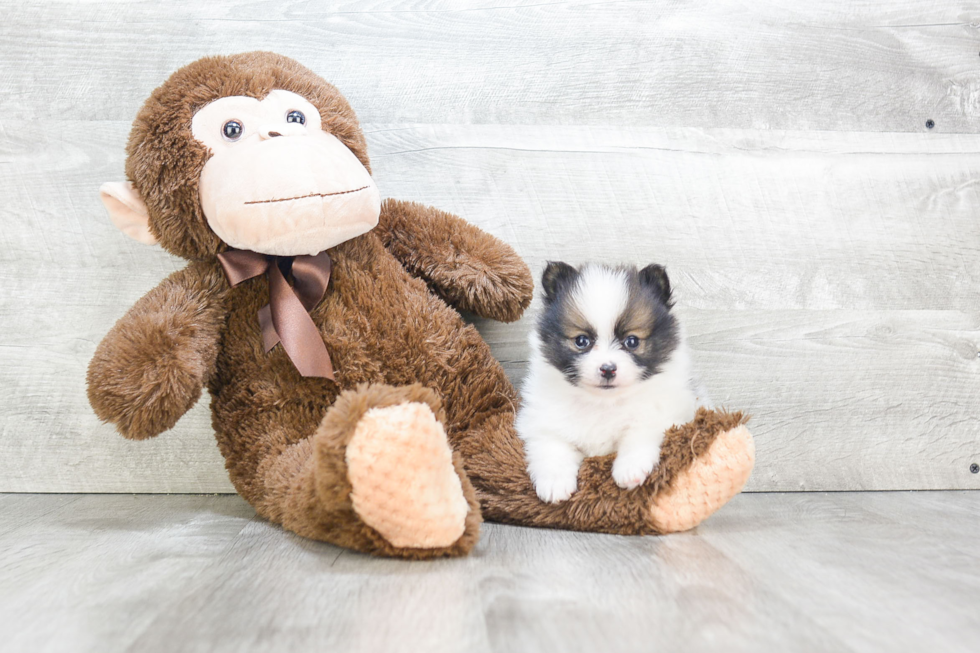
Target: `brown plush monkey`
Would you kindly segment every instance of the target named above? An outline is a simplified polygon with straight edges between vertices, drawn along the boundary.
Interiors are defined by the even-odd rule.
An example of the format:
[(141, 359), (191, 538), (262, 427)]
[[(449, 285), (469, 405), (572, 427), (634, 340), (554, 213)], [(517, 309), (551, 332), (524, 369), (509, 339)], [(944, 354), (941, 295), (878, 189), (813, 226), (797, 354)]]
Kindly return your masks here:
[(116, 226), (143, 243), (156, 243), (191, 262), (141, 299), (114, 327), (98, 347), (88, 373), (89, 398), (97, 414), (129, 438), (144, 439), (168, 430), (209, 388), (217, 441), (236, 489), (263, 516), (299, 534), (368, 553), (414, 558), (466, 554), (477, 540), (481, 517), (514, 524), (618, 533), (662, 533), (694, 527), (741, 489), (753, 465), (753, 443), (740, 415), (701, 410), (694, 422), (668, 432), (659, 468), (639, 489), (624, 492), (612, 482), (609, 458), (585, 461), (576, 494), (561, 504), (544, 504), (536, 497), (513, 426), (517, 395), (476, 330), (463, 322), (455, 307), (503, 321), (516, 321), (530, 302), (533, 285), (526, 265), (508, 246), (451, 214), (412, 203), (380, 199), (370, 174), (364, 137), (351, 107), (334, 87), (290, 59), (268, 52), (202, 59), (179, 70), (150, 96), (136, 118), (127, 149), (127, 184), (104, 184), (101, 196)]

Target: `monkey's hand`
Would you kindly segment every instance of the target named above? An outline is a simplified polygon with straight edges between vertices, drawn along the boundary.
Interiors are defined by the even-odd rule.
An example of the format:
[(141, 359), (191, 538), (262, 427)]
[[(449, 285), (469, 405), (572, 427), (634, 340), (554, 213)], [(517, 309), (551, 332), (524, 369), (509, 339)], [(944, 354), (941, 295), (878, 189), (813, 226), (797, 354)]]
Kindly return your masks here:
[(213, 266), (196, 262), (171, 275), (137, 302), (115, 325), (99, 345), (89, 366), (87, 380), (89, 401), (100, 419), (114, 423), (123, 436), (133, 439), (146, 439), (172, 428), (181, 416), (195, 404), (214, 369), (220, 336), (225, 320), (221, 296), (227, 287)]
[(534, 283), (527, 266), (510, 246), (454, 215), (416, 203), (388, 199), (382, 205), (378, 232), (387, 248), (410, 273), (422, 279), (451, 305), (487, 318), (508, 322), (516, 321), (531, 302)]

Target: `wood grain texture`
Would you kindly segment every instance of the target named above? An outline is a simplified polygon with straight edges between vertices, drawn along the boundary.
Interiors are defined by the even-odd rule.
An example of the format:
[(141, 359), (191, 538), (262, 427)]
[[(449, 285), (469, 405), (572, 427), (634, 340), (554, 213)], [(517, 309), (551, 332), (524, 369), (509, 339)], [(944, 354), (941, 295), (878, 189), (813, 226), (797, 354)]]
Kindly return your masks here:
[[(930, 1), (837, 3), (643, 2), (588, 3), (393, 1), (346, 3), (17, 3), (0, 1), (0, 326), (0, 388), (0, 491), (231, 492), (211, 434), (207, 405), (199, 405), (171, 432), (149, 442), (126, 442), (95, 420), (84, 396), (84, 370), (99, 340), (132, 303), (183, 262), (126, 240), (110, 224), (96, 197), (101, 182), (122, 179), (125, 138), (139, 104), (173, 69), (204, 54), (265, 48), (294, 56), (342, 88), (365, 122), (375, 175), (384, 196), (421, 201), (455, 212), (512, 244), (538, 274), (547, 259), (661, 262), (669, 269), (701, 374), (717, 402), (751, 412), (760, 455), (749, 490), (980, 488), (968, 465), (980, 461), (977, 400), (980, 389), (980, 190), (980, 60), (977, 56), (980, 5)], [(517, 326), (477, 322), (514, 382), (523, 378), (531, 316)]]
[(937, 131), (980, 132), (980, 67), (977, 55), (980, 6), (970, 1), (905, 0), (840, 3), (834, 0), (803, 2), (717, 0), (638, 2), (542, 2), (538, 0), (479, 0), (460, 3), (441, 0), (252, 3), (233, 0), (214, 2), (69, 2), (27, 3), (3, 0), (0, 30), (0, 112), (10, 119), (131, 119), (146, 95), (174, 69), (205, 55), (263, 49), (291, 55), (337, 83), (366, 122), (665, 125), (669, 126), (922, 132), (927, 119), (935, 120)]
[(496, 651), (834, 651), (973, 651), (980, 632), (979, 492), (931, 493), (810, 493), (741, 495), (693, 532), (661, 537), (623, 537), (487, 525), (472, 557), (421, 563), (375, 559), (297, 537), (261, 521), (239, 497), (26, 495), (0, 498), (0, 631), (5, 651), (19, 652), (222, 651), (275, 653), (295, 650), (487, 652)]

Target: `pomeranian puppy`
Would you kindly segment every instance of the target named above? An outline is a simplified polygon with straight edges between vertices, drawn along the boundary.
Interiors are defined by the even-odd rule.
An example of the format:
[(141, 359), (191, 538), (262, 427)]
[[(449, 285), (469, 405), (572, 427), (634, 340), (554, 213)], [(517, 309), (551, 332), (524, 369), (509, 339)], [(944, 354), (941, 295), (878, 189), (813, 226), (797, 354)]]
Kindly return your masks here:
[(699, 402), (689, 352), (673, 309), (671, 286), (664, 267), (654, 264), (641, 269), (588, 264), (577, 269), (563, 262), (549, 262), (542, 278), (544, 309), (530, 338), (532, 353), (515, 428), (524, 442), (529, 473), (540, 499), (547, 502), (566, 501), (577, 488), (578, 470), (585, 457), (617, 453), (611, 473), (618, 486), (628, 489), (641, 485), (659, 462), (661, 445), (667, 428), (693, 420)]

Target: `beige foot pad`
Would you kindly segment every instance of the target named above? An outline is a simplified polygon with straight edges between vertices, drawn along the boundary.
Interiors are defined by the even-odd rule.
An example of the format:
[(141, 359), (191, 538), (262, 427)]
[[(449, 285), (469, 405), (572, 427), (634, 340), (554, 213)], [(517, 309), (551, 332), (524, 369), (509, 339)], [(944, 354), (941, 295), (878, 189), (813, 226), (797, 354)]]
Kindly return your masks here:
[(692, 529), (717, 510), (741, 490), (750, 475), (754, 462), (755, 450), (753, 438), (745, 426), (741, 425), (718, 436), (707, 452), (675, 478), (670, 490), (664, 495), (658, 496), (651, 507), (651, 517), (657, 529), (664, 534)]
[(360, 419), (345, 452), (353, 506), (362, 520), (395, 546), (410, 548), (433, 548), (449, 546), (463, 535), (468, 507), (460, 480), (453, 467), (451, 451), (443, 427), (427, 404), (412, 402), (394, 406), (371, 409)]

